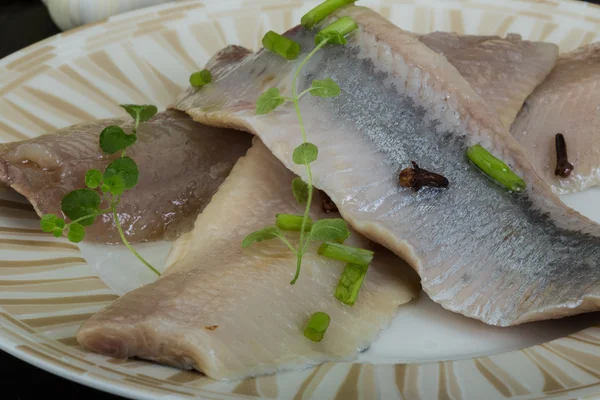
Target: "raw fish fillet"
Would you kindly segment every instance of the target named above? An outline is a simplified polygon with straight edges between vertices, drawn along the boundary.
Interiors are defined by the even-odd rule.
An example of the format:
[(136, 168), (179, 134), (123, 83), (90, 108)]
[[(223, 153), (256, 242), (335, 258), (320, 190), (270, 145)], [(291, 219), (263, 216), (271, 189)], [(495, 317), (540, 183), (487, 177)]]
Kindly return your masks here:
[[(579, 48), (569, 53), (561, 54), (554, 69), (548, 77), (529, 97), (511, 129), (511, 133), (524, 148), (536, 172), (551, 186), (555, 193), (563, 194), (585, 190), (600, 184), (600, 42)], [(574, 167), (568, 179), (555, 176), (556, 156), (555, 137), (556, 133), (562, 133), (566, 140), (568, 159)]]
[(445, 56), (451, 64), (455, 67), (471, 86), (498, 114), (505, 127), (510, 127), (528, 95), (543, 81), (555, 64), (558, 51), (558, 46), (552, 43), (525, 41), (521, 39), (520, 35), (510, 34), (505, 38), (493, 36), (459, 35), (453, 33), (439, 32), (434, 32), (420, 36), (420, 40), (433, 50)]
[[(359, 23), (359, 30), (350, 35), (347, 46), (327, 46), (311, 60), (301, 74), (299, 90), (305, 89), (313, 79), (331, 78), (340, 85), (342, 92), (338, 97), (322, 99), (306, 95), (300, 105), (309, 140), (319, 147), (319, 156), (313, 167), (314, 184), (329, 195), (345, 219), (364, 235), (388, 248), (407, 261), (420, 275), (423, 288), (432, 299), (448, 309), (493, 325), (507, 326), (535, 320), (555, 318), (600, 309), (600, 227), (563, 204), (533, 170), (525, 153), (496, 115), (451, 64), (412, 35), (404, 32), (376, 13), (366, 8), (347, 6), (334, 16), (350, 15)], [(285, 35), (299, 42), (304, 52), (295, 62), (289, 62), (264, 49), (242, 60), (224, 76), (200, 90), (189, 89), (172, 107), (188, 112), (196, 120), (212, 125), (233, 127), (257, 133), (265, 144), (289, 169), (305, 178), (304, 167), (292, 163), (292, 151), (302, 140), (294, 109), (289, 103), (262, 117), (255, 113), (255, 101), (269, 87), (278, 87), (284, 96), (290, 96), (292, 75), (308, 51), (313, 49), (315, 32), (296, 27)], [(528, 184), (525, 192), (511, 193), (493, 182), (467, 160), (466, 148), (479, 143), (509, 165)], [(411, 159), (422, 168), (444, 175), (451, 183), (447, 189), (425, 188), (417, 192), (398, 184), (399, 171), (410, 166)]]
[[(194, 219), (210, 200), (239, 157), (245, 154), (251, 143), (251, 135), (236, 131), (212, 128), (196, 123), (184, 113), (169, 111), (157, 115), (139, 127), (137, 142), (128, 149), (128, 155), (134, 159), (139, 166), (140, 174), (138, 185), (125, 193), (119, 206), (119, 218), (126, 236), (132, 242), (173, 238), (192, 228)], [(27, 198), (40, 216), (49, 212), (63, 217), (60, 207), (61, 200), (68, 192), (85, 187), (84, 179), (86, 171), (93, 168), (103, 171), (118, 155), (108, 156), (101, 151), (98, 142), (101, 130), (110, 125), (120, 125), (129, 133), (132, 127), (131, 118), (101, 120), (75, 125), (34, 139), (0, 145), (0, 182), (11, 187)], [(113, 243), (121, 242), (111, 213), (98, 218), (94, 224), (86, 229), (86, 241)]]
[[(350, 245), (379, 249), (368, 271), (356, 303), (352, 307), (346, 306), (332, 296), (344, 266), (344, 263), (317, 255), (317, 244), (312, 245), (305, 256), (299, 280), (293, 286), (289, 283), (295, 272), (296, 256), (279, 240), (263, 241), (243, 250), (240, 242), (248, 233), (274, 223), (275, 213), (303, 214), (304, 206), (297, 203), (291, 191), (292, 174), (256, 138), (255, 145), (238, 162), (196, 222), (194, 229), (177, 240), (169, 256), (167, 270), (157, 281), (128, 293), (83, 324), (77, 336), (82, 345), (96, 352), (115, 357), (139, 357), (182, 368), (195, 368), (216, 379), (236, 379), (295, 368), (302, 368), (332, 360), (349, 360), (375, 340), (381, 330), (389, 325), (399, 306), (415, 298), (419, 290), (418, 277), (403, 261), (355, 233), (345, 242)], [(316, 344), (302, 335), (308, 316), (317, 311), (328, 312), (332, 321), (322, 341)], [(321, 210), (322, 198), (318, 193), (311, 212), (312, 218), (339, 217), (339, 214), (326, 214)]]

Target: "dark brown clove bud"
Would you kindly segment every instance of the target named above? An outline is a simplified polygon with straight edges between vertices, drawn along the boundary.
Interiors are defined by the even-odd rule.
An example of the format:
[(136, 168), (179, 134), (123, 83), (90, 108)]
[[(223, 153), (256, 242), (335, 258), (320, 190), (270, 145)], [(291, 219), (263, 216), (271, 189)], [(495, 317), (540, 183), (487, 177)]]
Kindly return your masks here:
[(338, 208), (335, 204), (325, 192), (321, 191), (321, 192), (323, 196), (322, 208), (325, 213), (336, 213), (338, 212)]
[(574, 167), (568, 160), (567, 153), (567, 148), (565, 140), (564, 135), (560, 133), (555, 135), (555, 145), (556, 149), (557, 163), (555, 171), (555, 175), (560, 177), (565, 178), (569, 177)]
[(424, 186), (443, 188), (448, 187), (449, 181), (444, 176), (426, 170), (419, 167), (416, 162), (412, 161), (411, 160), (412, 168), (409, 167), (404, 169), (400, 172), (399, 179), (400, 184), (402, 187), (413, 188), (415, 192), (419, 190)]

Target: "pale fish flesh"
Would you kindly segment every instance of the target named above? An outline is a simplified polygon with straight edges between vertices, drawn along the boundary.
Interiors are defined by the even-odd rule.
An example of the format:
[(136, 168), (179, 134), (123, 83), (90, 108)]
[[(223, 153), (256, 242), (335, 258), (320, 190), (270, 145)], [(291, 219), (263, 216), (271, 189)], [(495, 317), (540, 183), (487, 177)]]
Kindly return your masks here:
[[(127, 150), (127, 154), (138, 164), (140, 175), (137, 186), (125, 193), (118, 207), (118, 215), (127, 239), (132, 242), (162, 239), (172, 239), (182, 233), (190, 230), (197, 215), (208, 203), (239, 157), (248, 150), (252, 136), (242, 132), (209, 127), (196, 123), (184, 113), (169, 111), (157, 115), (139, 127), (137, 142)], [(103, 153), (99, 146), (99, 133), (109, 125), (120, 125), (128, 133), (132, 127), (131, 118), (101, 120), (74, 125), (30, 140), (0, 144), (0, 182), (11, 187), (27, 198), (40, 216), (52, 212), (62, 217), (61, 200), (69, 191), (84, 188), (86, 171), (94, 168), (103, 171), (118, 155), (109, 156)], [(105, 214), (97, 219), (94, 224), (86, 229), (86, 242), (118, 243), (120, 239), (111, 214)], [(102, 203), (103, 209), (109, 205)]]
[[(300, 101), (308, 139), (319, 147), (319, 158), (312, 166), (315, 185), (329, 195), (345, 219), (364, 235), (385, 246), (407, 261), (420, 275), (423, 288), (432, 299), (448, 309), (493, 325), (508, 326), (530, 321), (560, 317), (600, 309), (600, 227), (563, 204), (533, 170), (523, 149), (512, 137), (497, 115), (445, 58), (369, 9), (349, 6), (338, 11), (330, 20), (343, 15), (351, 15), (359, 24), (358, 30), (350, 35), (346, 46), (327, 46), (306, 65), (299, 81), (299, 90), (305, 90), (313, 79), (331, 78), (340, 85), (342, 92), (338, 97), (323, 99), (307, 96)], [(212, 125), (234, 127), (255, 133), (288, 168), (306, 179), (304, 167), (292, 163), (292, 150), (303, 141), (294, 108), (289, 103), (264, 116), (256, 115), (255, 103), (260, 94), (270, 87), (278, 87), (284, 96), (290, 96), (291, 76), (309, 50), (313, 49), (315, 32), (296, 27), (284, 35), (301, 43), (303, 54), (292, 63), (264, 49), (244, 59), (226, 75), (200, 90), (189, 89), (172, 107), (186, 111), (197, 120)], [(493, 182), (468, 161), (465, 149), (478, 143), (509, 165), (528, 185), (524, 192), (512, 193)], [(451, 182), (447, 189), (425, 188), (417, 192), (398, 185), (399, 172), (410, 165), (412, 159), (423, 168), (443, 175)]]
[(420, 36), (420, 40), (433, 50), (445, 56), (467, 81), (476, 93), (480, 95), (492, 109), (497, 112), (503, 124), (509, 129), (526, 98), (544, 79), (555, 65), (558, 52), (558, 45), (551, 43), (522, 40), (519, 34), (510, 34), (505, 38), (494, 36), (460, 35), (454, 33), (440, 32), (434, 32)]
[[(389, 325), (399, 306), (416, 297), (419, 291), (418, 277), (402, 260), (354, 232), (345, 244), (377, 249), (356, 302), (351, 308), (332, 296), (344, 267), (344, 263), (317, 255), (314, 243), (305, 255), (299, 281), (290, 286), (296, 264), (295, 255), (279, 240), (263, 241), (245, 249), (241, 248), (242, 239), (249, 233), (274, 223), (275, 213), (303, 214), (304, 206), (297, 203), (291, 191), (292, 174), (256, 138), (255, 145), (238, 162), (196, 222), (193, 231), (185, 234), (176, 241), (167, 261), (168, 269), (157, 281), (126, 294), (83, 324), (77, 336), (79, 343), (93, 351), (112, 357), (139, 357), (185, 369), (194, 368), (216, 379), (236, 379), (295, 368), (302, 368), (332, 360), (349, 360), (375, 340), (381, 330)], [(322, 341), (315, 343), (303, 336), (303, 330), (310, 314), (322, 310), (330, 315), (331, 323)], [(336, 214), (322, 211), (322, 198), (318, 192), (310, 213), (313, 218), (340, 217)]]
[[(563, 194), (586, 190), (600, 183), (600, 42), (579, 48), (569, 53), (561, 54), (554, 69), (545, 81), (530, 95), (511, 129), (511, 133), (524, 148), (535, 170), (556, 193)], [(575, 167), (567, 178), (555, 175), (557, 160), (555, 137), (557, 133), (563, 133), (566, 144), (568, 160)]]

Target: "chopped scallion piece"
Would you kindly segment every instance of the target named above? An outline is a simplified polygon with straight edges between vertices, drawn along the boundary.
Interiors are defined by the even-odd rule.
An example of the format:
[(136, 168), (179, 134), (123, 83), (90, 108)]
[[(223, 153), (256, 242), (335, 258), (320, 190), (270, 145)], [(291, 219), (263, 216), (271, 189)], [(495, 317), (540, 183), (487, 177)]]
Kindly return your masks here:
[(191, 75), (189, 80), (192, 87), (198, 88), (203, 86), (211, 82), (212, 80), (212, 76), (209, 70), (205, 69), (204, 70), (195, 72)]
[(318, 248), (318, 254), (322, 255), (326, 257), (366, 267), (370, 264), (373, 258), (374, 252), (360, 248), (352, 247), (341, 244), (329, 242), (325, 242)]
[(525, 182), (513, 172), (510, 169), (505, 163), (495, 157), (480, 145), (476, 145), (467, 149), (467, 157), (480, 169), (487, 175), (507, 189), (514, 192), (522, 192), (526, 187)]
[(306, 29), (310, 29), (314, 27), (314, 26), (336, 10), (344, 6), (355, 2), (357, 0), (326, 0), (305, 14), (301, 19), (301, 25)]
[(269, 31), (263, 36), (262, 43), (265, 48), (289, 60), (293, 60), (297, 58), (300, 53), (301, 48), (299, 44), (273, 31)]
[(304, 331), (304, 336), (314, 342), (319, 342), (322, 340), (325, 333), (328, 328), (330, 321), (329, 315), (323, 312), (316, 312), (310, 317), (306, 327)]
[[(289, 231), (300, 231), (302, 225), (303, 219), (303, 215), (280, 214), (276, 214), (276, 226), (282, 230)], [(313, 222), (309, 216), (305, 225), (305, 231), (308, 232), (312, 228)]]
[(347, 305), (352, 306), (355, 302), (367, 272), (368, 266), (364, 267), (356, 264), (348, 263), (343, 272), (335, 291), (334, 296), (343, 303)]
[(358, 27), (355, 21), (350, 17), (346, 16), (339, 19), (334, 22), (323, 29), (316, 35), (315, 40), (315, 44), (320, 44), (324, 40), (328, 40), (328, 44), (342, 44), (342, 45), (347, 43), (345, 37), (347, 35), (353, 31)]

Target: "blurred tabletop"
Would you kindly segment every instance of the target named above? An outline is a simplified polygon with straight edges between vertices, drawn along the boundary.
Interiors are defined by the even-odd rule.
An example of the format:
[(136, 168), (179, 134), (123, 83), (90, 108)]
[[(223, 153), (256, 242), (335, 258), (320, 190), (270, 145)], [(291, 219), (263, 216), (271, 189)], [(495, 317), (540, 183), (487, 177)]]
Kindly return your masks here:
[[(68, 399), (75, 398), (116, 400), (121, 398), (80, 385), (46, 372), (22, 361), (0, 350), (0, 390), (2, 394), (0, 398), (4, 400), (19, 400), (38, 399), (42, 390), (47, 394), (60, 394), (61, 398)], [(0, 59), (20, 49), (60, 32), (58, 28), (50, 18), (46, 8), (40, 0), (0, 0)], [(590, 0), (591, 3), (600, 4), (600, 0)]]

